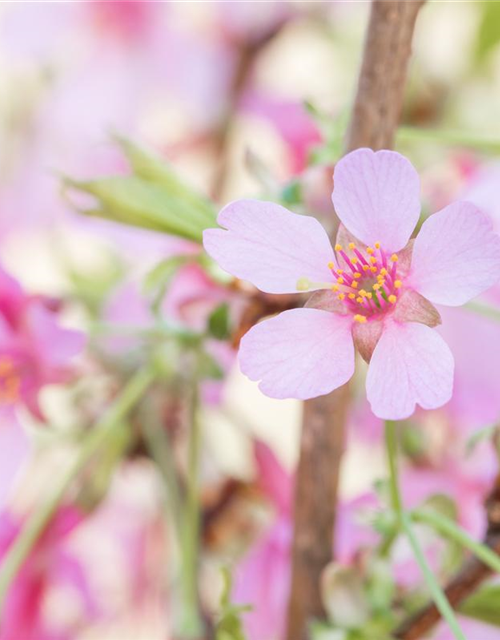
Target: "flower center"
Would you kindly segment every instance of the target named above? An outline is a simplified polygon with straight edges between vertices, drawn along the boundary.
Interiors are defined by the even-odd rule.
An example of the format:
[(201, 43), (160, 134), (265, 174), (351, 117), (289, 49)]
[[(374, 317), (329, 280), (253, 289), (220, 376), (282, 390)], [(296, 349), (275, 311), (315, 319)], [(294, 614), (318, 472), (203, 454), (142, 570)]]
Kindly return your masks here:
[(337, 263), (346, 265), (344, 269), (335, 267), (335, 263), (329, 263), (329, 268), (336, 279), (336, 283), (330, 288), (336, 293), (339, 300), (343, 301), (354, 315), (355, 321), (366, 322), (368, 317), (388, 311), (397, 301), (402, 282), (398, 277), (398, 258), (397, 254), (388, 255), (381, 246), (380, 242), (376, 242), (373, 248), (368, 246), (364, 251), (360, 250), (351, 242), (346, 250), (339, 244), (335, 245), (335, 250), (337, 254)]
[(19, 399), (20, 391), (20, 378), (14, 363), (10, 357), (3, 355), (0, 358), (0, 404), (11, 404), (15, 402)]

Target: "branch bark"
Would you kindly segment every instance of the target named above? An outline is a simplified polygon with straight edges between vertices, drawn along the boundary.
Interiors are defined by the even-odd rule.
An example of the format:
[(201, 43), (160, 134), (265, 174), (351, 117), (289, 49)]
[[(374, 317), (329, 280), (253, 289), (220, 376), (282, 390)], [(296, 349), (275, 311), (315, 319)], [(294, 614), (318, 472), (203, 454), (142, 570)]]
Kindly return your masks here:
[[(341, 460), (345, 438), (345, 426), (349, 394), (347, 385), (326, 396), (306, 401), (304, 405), (300, 456), (296, 480), (293, 547), (292, 552), (292, 579), (287, 622), (287, 640), (302, 640), (307, 637), (307, 626), (310, 619), (323, 617), (324, 613), (320, 591), (320, 577), (325, 566), (332, 558), (337, 499)], [(356, 97), (345, 147), (346, 152), (362, 146), (378, 149), (392, 146), (402, 107), (407, 70), (415, 21), (423, 1), (373, 0)]]
[[(456, 610), (468, 596), (475, 592), (480, 585), (493, 574), (491, 569), (475, 557), (470, 557), (453, 579), (449, 583), (444, 590), (447, 597), (452, 607)], [(417, 640), (429, 633), (440, 620), (440, 614), (433, 602), (429, 603), (403, 622), (394, 633), (394, 637), (400, 640)], [(500, 475), (496, 479), (495, 485), (486, 502), (486, 507), (488, 526), (484, 543), (500, 556)]]

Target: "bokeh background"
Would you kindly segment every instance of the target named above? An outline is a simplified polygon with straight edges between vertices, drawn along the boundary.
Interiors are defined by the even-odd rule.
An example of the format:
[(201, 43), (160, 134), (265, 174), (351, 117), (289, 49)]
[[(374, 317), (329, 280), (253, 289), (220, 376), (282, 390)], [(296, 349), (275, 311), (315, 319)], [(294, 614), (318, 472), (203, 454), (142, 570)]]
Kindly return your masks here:
[[(124, 135), (157, 150), (189, 185), (222, 204), (237, 197), (267, 195), (329, 220), (333, 164), (355, 90), (369, 8), (368, 2), (21, 2), (0, 4), (0, 262), (29, 292), (64, 300), (63, 324), (89, 332), (89, 310), (100, 308), (99, 322), (139, 323), (142, 311), (136, 295), (144, 278), (160, 261), (176, 255), (198, 255), (199, 245), (184, 239), (80, 215), (80, 202), (61, 186), (64, 176), (83, 179), (129, 171), (113, 135)], [(398, 149), (410, 156), (422, 176), (424, 210), (430, 213), (465, 193), (500, 221), (500, 126), (500, 4), (495, 2), (428, 2), (418, 21)], [(169, 601), (168, 572), (173, 561), (166, 543), (161, 479), (148, 456), (135, 451), (111, 473), (89, 478), (100, 505), (74, 529), (50, 551), (42, 614), (58, 632), (46, 638), (145, 640), (169, 637), (164, 603)], [(273, 518), (256, 497), (266, 455), (274, 455), (281, 474), (292, 474), (297, 460), (301, 403), (266, 399), (239, 371), (233, 357), (221, 354), (227, 363), (225, 379), (208, 391), (203, 409), (202, 492), (207, 514), (228, 490), (233, 501), (207, 528), (201, 582), (215, 608), (220, 584), (219, 567), (229, 559), (242, 559)], [(40, 401), (47, 422), (42, 428), (26, 410), (19, 415), (20, 429), (0, 429), (0, 505), (21, 519), (46, 493), (71, 456), (74, 433), (98, 412), (110, 392), (110, 375), (87, 353), (78, 357), (79, 379), (73, 385), (46, 385)], [(370, 416), (360, 398), (351, 418), (349, 445), (343, 462), (341, 492), (346, 511), (385, 474), (379, 422)], [(466, 374), (452, 406), (440, 413), (417, 417), (437, 461), (453, 427), (463, 440), (496, 420), (500, 407), (468, 395)], [(290, 534), (289, 524), (281, 523), (265, 558), (256, 559), (240, 600), (282, 601), (280, 593), (265, 593), (259, 579), (288, 549)], [(171, 286), (169, 302), (174, 313), (183, 295), (206, 285), (199, 274), (185, 274)], [(469, 373), (495, 396), (495, 371), (484, 361)], [(486, 454), (479, 465), (487, 477), (471, 498), (473, 514), (477, 514), (493, 469)], [(250, 632), (255, 640), (279, 639), (279, 632), (257, 620)], [(499, 347), (497, 326), (489, 327), (493, 356)], [(463, 358), (482, 362), (473, 345)], [(110, 349), (125, 353), (131, 346), (124, 340)], [(41, 634), (4, 640), (42, 639)], [(424, 495), (423, 480), (411, 483)], [(455, 340), (463, 344), (462, 327)], [(360, 381), (354, 392), (363, 395)]]

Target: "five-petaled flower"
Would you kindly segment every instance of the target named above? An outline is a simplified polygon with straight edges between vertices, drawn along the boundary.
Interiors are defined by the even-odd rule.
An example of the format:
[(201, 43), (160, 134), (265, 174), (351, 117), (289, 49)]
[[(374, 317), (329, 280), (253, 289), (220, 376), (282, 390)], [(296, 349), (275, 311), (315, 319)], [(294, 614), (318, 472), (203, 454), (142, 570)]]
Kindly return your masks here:
[(271, 397), (305, 399), (325, 394), (349, 381), (355, 369), (355, 346), (369, 365), (366, 386), (373, 412), (383, 419), (403, 419), (412, 414), (417, 403), (425, 409), (438, 408), (451, 398), (453, 383), (453, 356), (441, 336), (433, 329), (442, 321), (434, 304), (460, 306), (492, 286), (500, 277), (500, 238), (493, 233), (490, 219), (469, 202), (456, 202), (427, 218), (415, 240), (410, 239), (420, 217), (419, 176), (407, 159), (395, 152), (360, 149), (345, 156), (335, 167), (332, 201), (341, 223), (334, 249), (317, 219), (293, 213), (276, 204), (251, 200), (236, 201), (223, 208), (217, 220), (224, 229), (209, 229), (204, 234), (204, 248), (225, 270), (269, 293), (315, 291), (304, 308), (290, 310), (256, 325), (241, 339), (240, 368), (251, 380), (260, 381), (260, 389)]

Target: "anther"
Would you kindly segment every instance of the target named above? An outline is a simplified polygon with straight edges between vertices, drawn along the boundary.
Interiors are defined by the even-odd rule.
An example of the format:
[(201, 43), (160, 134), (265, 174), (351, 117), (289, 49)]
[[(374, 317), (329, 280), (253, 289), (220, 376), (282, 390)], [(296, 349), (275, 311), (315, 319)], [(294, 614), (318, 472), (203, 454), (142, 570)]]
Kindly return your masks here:
[(394, 283), (394, 287), (397, 289), (401, 288), (402, 285), (402, 281), (400, 280), (396, 280)]
[(355, 243), (351, 243), (353, 242), (349, 243), (348, 247), (350, 250), (354, 250), (356, 248)]
[(377, 258), (373, 256), (371, 258), (370, 256), (370, 261), (372, 264), (376, 264), (377, 262)]
[(392, 262), (396, 262), (398, 261), (398, 257), (397, 254), (392, 254), (394, 255), (391, 255), (390, 259)]
[(358, 297), (357, 299), (356, 297), (356, 301), (360, 304), (361, 304), (365, 301), (364, 300), (362, 297)]
[(329, 269), (333, 269), (334, 267), (334, 262), (330, 261), (329, 263), (328, 261), (328, 267)]
[(348, 296), (348, 298), (352, 300), (355, 299), (356, 295), (353, 293), (349, 293)]
[(340, 275), (344, 273), (343, 269), (338, 269), (337, 268), (336, 273)]
[(374, 245), (376, 249), (380, 249), (381, 245), (381, 243), (377, 241), (377, 242), (374, 243)]
[(353, 277), (357, 279), (361, 278), (361, 276), (362, 274), (358, 272), (354, 273)]
[(338, 279), (337, 277), (337, 281), (339, 284), (343, 284), (344, 282), (344, 278), (340, 277)]
[(343, 248), (342, 245), (338, 244), (336, 244), (334, 248), (335, 248), (335, 251), (342, 251)]
[(353, 281), (351, 284), (351, 287), (356, 289), (358, 287), (358, 283), (357, 281)]
[(368, 322), (367, 321), (367, 318), (364, 316), (359, 314), (355, 314), (353, 319), (354, 319), (355, 322), (364, 323)]
[(374, 249), (371, 247), (367, 247), (366, 250), (367, 254), (371, 255), (372, 254), (374, 253)]
[(397, 300), (397, 296), (393, 294), (392, 294), (388, 296), (388, 300), (391, 304), (395, 304)]
[(338, 295), (338, 299), (341, 300), (341, 301), (345, 299), (345, 294), (341, 293)]
[(378, 270), (376, 266), (372, 266), (371, 265), (370, 270), (372, 273), (377, 273)]

